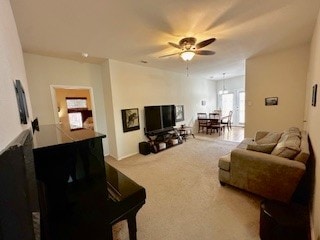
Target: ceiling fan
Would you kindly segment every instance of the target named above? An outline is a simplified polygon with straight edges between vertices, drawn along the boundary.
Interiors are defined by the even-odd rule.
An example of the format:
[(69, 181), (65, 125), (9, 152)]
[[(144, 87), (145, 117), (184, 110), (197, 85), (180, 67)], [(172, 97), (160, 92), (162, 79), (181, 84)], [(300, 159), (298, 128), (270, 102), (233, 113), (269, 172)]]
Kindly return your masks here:
[(214, 51), (206, 50), (198, 50), (212, 43), (216, 40), (216, 38), (212, 38), (196, 43), (196, 38), (192, 37), (188, 37), (180, 40), (178, 44), (172, 42), (168, 42), (168, 44), (172, 46), (181, 50), (181, 51), (176, 53), (160, 56), (160, 58), (173, 56), (174, 55), (180, 55), (181, 58), (185, 61), (190, 61), (196, 54), (199, 55), (212, 55), (216, 53)]

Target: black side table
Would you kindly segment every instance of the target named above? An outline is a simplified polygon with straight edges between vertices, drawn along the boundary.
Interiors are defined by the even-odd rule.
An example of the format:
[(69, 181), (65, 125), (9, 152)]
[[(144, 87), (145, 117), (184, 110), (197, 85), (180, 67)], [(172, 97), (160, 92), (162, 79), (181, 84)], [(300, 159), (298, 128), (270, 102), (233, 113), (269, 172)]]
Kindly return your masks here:
[(179, 133), (179, 134), (182, 138), (183, 139), (186, 141), (187, 137), (190, 135), (194, 136), (192, 137), (195, 138), (195, 137), (192, 131), (192, 127), (186, 126), (182, 127), (181, 127), (177, 129)]
[(264, 200), (261, 204), (260, 213), (260, 236), (261, 240), (306, 240), (310, 239), (309, 217), (308, 208), (298, 204), (290, 203), (288, 204), (275, 201), (268, 200)]

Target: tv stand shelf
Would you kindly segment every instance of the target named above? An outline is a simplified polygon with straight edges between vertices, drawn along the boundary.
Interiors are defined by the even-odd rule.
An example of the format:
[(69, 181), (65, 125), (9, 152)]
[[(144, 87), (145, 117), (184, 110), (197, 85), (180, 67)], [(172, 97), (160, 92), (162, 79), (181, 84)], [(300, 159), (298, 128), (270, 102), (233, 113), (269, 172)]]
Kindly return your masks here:
[(153, 133), (151, 134), (147, 133), (145, 134), (149, 140), (149, 144), (150, 146), (151, 152), (156, 153), (167, 149), (182, 143), (183, 142), (181, 137), (179, 133), (176, 129), (169, 129), (171, 130), (161, 132), (159, 133)]

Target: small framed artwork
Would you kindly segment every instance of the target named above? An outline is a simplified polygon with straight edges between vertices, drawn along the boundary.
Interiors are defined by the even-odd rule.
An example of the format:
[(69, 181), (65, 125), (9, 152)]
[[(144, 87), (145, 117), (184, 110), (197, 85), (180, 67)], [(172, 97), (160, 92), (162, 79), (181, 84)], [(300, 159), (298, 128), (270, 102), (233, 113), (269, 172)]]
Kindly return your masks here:
[(131, 109), (125, 109), (121, 110), (122, 114), (123, 132), (127, 132), (136, 130), (140, 129), (139, 120), (139, 112), (138, 108), (133, 108)]
[(176, 105), (176, 122), (179, 122), (184, 120), (184, 106), (182, 105)]
[(312, 93), (312, 106), (316, 106), (317, 98), (317, 84), (315, 84), (314, 86), (313, 84)]
[(265, 98), (265, 106), (271, 106), (278, 105), (278, 97), (267, 97), (269, 98)]
[(27, 124), (28, 122), (28, 120), (27, 120), (29, 117), (27, 105), (25, 93), (22, 85), (20, 80), (16, 80), (14, 83), (14, 84), (17, 100), (19, 112), (21, 125), (22, 124)]

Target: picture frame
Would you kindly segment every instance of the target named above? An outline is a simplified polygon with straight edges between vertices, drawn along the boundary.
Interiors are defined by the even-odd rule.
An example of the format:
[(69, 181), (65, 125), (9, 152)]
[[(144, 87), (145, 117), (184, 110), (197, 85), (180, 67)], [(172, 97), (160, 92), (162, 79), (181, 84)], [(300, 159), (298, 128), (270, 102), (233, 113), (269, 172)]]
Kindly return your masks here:
[(176, 122), (179, 122), (184, 121), (184, 106), (182, 105), (176, 105)]
[(265, 98), (265, 106), (271, 106), (278, 105), (278, 97), (269, 97)]
[(18, 106), (19, 113), (20, 119), (20, 123), (23, 124), (27, 124), (28, 122), (29, 115), (27, 105), (25, 93), (21, 82), (20, 80), (15, 80), (14, 84), (16, 95)]
[(139, 118), (139, 109), (137, 108), (133, 108), (129, 109), (125, 109), (121, 110), (122, 114), (122, 120), (123, 128), (123, 132), (127, 132), (131, 131), (138, 130), (140, 129)]
[(316, 106), (317, 98), (317, 84), (314, 84), (312, 88), (312, 106), (316, 107), (314, 106)]

